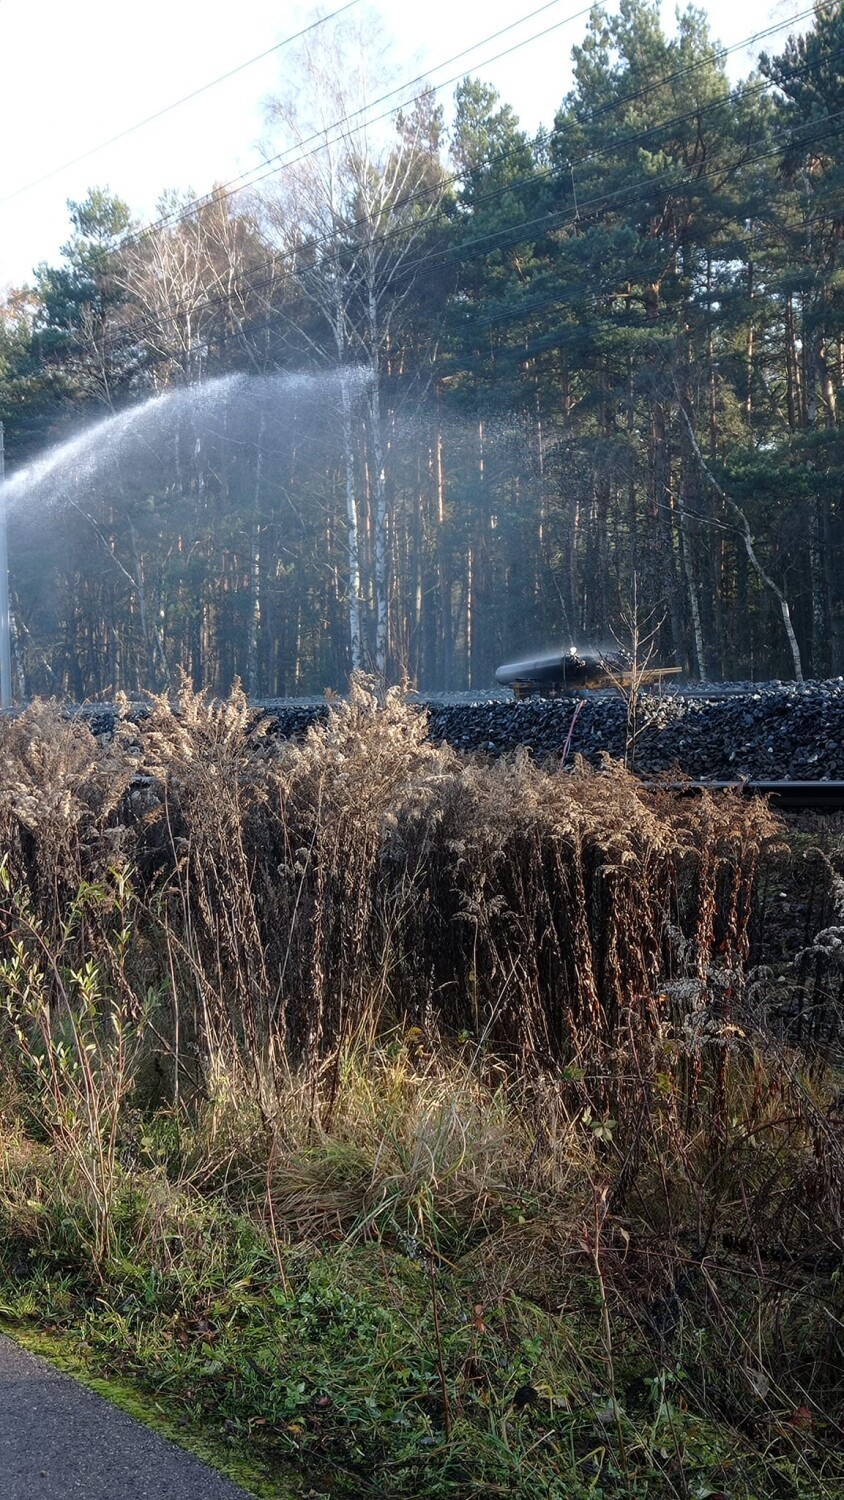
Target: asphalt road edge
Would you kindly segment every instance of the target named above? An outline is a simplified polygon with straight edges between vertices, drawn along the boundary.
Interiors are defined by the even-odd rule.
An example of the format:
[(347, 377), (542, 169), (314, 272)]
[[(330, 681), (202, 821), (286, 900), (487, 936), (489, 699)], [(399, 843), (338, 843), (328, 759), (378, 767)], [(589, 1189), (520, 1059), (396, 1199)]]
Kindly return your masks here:
[(69, 1376), (149, 1429), (190, 1454), (260, 1500), (293, 1500), (293, 1491), (273, 1481), (240, 1455), (235, 1455), (201, 1428), (179, 1425), (167, 1419), (153, 1397), (124, 1379), (100, 1375), (84, 1361), (68, 1334), (46, 1331), (36, 1323), (23, 1324), (7, 1320), (0, 1315), (0, 1332), (27, 1352), (39, 1356), (63, 1374)]

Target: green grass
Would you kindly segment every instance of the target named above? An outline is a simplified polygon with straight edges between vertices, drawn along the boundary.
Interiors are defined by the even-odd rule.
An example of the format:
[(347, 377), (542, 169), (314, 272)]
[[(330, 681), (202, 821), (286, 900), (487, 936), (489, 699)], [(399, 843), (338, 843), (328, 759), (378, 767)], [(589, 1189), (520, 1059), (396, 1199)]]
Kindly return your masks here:
[[(395, 1229), (370, 1240), (354, 1234), (285, 1246), (279, 1258), (256, 1211), (234, 1210), (222, 1199), (165, 1187), (165, 1174), (148, 1170), (125, 1182), (114, 1254), (98, 1276), (84, 1261), (70, 1225), (38, 1223), (39, 1243), (6, 1240), (0, 1266), (0, 1315), (9, 1331), (89, 1380), (130, 1408), (261, 1495), (418, 1496), (431, 1500), (502, 1495), (570, 1500), (582, 1497), (756, 1496), (831, 1500), (842, 1477), (821, 1432), (800, 1433), (761, 1408), (757, 1421), (720, 1419), (696, 1404), (699, 1382), (692, 1365), (706, 1362), (708, 1333), (690, 1299), (681, 1330), (659, 1365), (634, 1323), (614, 1318), (612, 1351), (607, 1347), (602, 1290), (588, 1251), (560, 1225), (546, 1224), (522, 1195), (503, 1205), (495, 1226), (451, 1261)], [(163, 1238), (151, 1239), (147, 1225), (168, 1197)]]

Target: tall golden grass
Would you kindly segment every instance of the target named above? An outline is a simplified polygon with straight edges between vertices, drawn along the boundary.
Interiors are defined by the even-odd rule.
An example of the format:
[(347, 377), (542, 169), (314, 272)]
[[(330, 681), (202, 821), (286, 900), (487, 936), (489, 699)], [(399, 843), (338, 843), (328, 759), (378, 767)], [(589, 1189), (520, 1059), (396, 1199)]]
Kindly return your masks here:
[(175, 1031), (199, 1048), (201, 1068), (212, 1072), (219, 1061), (271, 1089), (293, 1061), (331, 1059), (356, 1040), (399, 1020), (500, 1048), (519, 1066), (559, 1063), (603, 1068), (632, 1024), (662, 1025), (666, 983), (688, 980), (693, 1009), (725, 1006), (724, 976), (745, 960), (758, 858), (776, 830), (765, 807), (730, 798), (686, 800), (649, 788), (614, 764), (556, 774), (522, 756), (486, 765), (427, 742), (425, 717), (392, 694), (383, 705), (360, 683), (301, 744), (274, 740), (271, 722), (257, 723), (242, 695), (212, 706), (184, 689), (176, 707), (161, 699), (138, 725), (123, 717), (112, 744), (97, 743), (85, 725), (41, 704), (2, 729), (0, 831), (10, 886), (25, 895), (38, 922), (78, 956), (96, 956), (109, 911), (108, 899), (66, 931), (66, 917), (81, 888), (109, 885), (114, 870), (130, 880), (139, 912), (130, 964), (134, 980), (169, 989)]

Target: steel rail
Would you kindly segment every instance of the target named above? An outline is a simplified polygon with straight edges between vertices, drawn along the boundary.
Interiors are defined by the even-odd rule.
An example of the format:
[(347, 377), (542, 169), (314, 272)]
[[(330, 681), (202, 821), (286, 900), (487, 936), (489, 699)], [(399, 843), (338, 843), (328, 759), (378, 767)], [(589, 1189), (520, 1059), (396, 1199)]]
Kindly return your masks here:
[[(830, 812), (844, 809), (844, 780), (763, 780), (751, 778), (733, 781), (694, 780), (674, 785), (662, 783), (663, 788), (676, 790), (680, 795), (693, 795), (705, 792), (730, 792), (748, 796), (763, 796), (775, 807), (781, 810), (815, 810)], [(659, 783), (648, 782), (654, 789)]]

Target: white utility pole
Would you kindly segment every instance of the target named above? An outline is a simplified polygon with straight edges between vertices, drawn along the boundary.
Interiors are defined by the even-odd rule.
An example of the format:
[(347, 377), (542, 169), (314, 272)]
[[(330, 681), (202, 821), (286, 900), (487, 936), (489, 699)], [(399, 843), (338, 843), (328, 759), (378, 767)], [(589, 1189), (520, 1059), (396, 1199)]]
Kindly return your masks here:
[(0, 708), (9, 709), (12, 705), (11, 674), (11, 640), (7, 542), (4, 453), (4, 429), (0, 421)]

